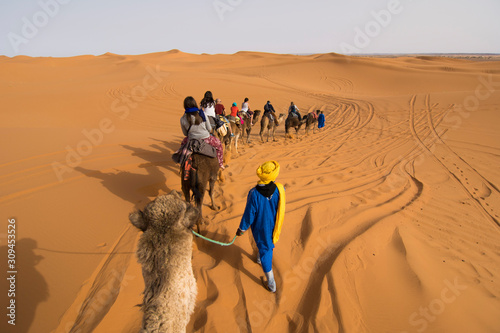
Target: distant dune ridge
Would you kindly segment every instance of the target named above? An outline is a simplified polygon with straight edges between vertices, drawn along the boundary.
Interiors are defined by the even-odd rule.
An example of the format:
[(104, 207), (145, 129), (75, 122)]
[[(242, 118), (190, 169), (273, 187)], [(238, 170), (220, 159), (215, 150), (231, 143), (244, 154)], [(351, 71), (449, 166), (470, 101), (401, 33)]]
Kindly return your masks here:
[[(226, 181), (216, 186), (216, 203), (221, 210), (203, 209), (208, 224), (202, 226), (202, 233), (220, 241), (232, 240), (245, 206), (247, 191), (256, 184), (255, 168), (270, 158), (282, 165), (278, 181), (285, 185), (287, 193), (286, 220), (274, 253), (274, 269), (278, 290), (274, 295), (261, 286), (262, 269), (255, 262), (252, 246), (246, 234), (229, 247), (220, 247), (196, 238), (193, 243), (193, 269), (198, 289), (197, 302), (187, 332), (496, 332), (500, 326), (500, 66), (497, 56), (474, 57), (402, 56), (351, 57), (335, 54), (318, 54), (303, 56), (250, 52), (198, 56), (175, 50), (136, 56), (110, 54), (64, 58), (0, 57), (1, 133), (2, 151), (0, 159), (2, 230), (7, 230), (8, 217), (17, 219), (17, 315), (19, 326), (14, 328), (2, 319), (1, 332), (137, 332), (141, 325), (140, 303), (144, 286), (141, 269), (134, 255), (139, 233), (128, 225), (128, 212), (146, 205), (158, 195), (181, 189), (178, 168), (169, 158), (183, 139), (179, 121), (183, 99), (190, 94), (200, 101), (206, 89), (222, 100), (228, 113), (232, 101), (240, 105), (247, 96), (252, 109), (261, 109), (269, 99), (279, 113), (285, 113), (292, 100), (303, 115), (316, 110), (325, 111), (326, 125), (322, 131), (285, 140), (283, 124), (276, 131), (277, 142), (261, 143), (256, 128), (252, 132), (250, 145), (239, 144), (239, 154), (233, 154), (225, 174)], [(2, 306), (7, 307), (8, 297), (2, 297)]]

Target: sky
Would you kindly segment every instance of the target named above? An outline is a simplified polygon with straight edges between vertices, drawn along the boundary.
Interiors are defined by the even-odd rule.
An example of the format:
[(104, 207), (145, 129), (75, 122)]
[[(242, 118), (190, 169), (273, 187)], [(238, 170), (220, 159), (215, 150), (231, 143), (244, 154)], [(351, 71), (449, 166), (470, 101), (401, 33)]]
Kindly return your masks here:
[(335, 52), (344, 54), (459, 53), (500, 53), (500, 0), (268, 0), (188, 0), (182, 1), (160, 0), (0, 0), (0, 54), (11, 57), (18, 55), (63, 57), (87, 54), (99, 55), (108, 52), (119, 54), (142, 54), (176, 49), (190, 53), (234, 53), (240, 51), (254, 51), (280, 53), (303, 54)]

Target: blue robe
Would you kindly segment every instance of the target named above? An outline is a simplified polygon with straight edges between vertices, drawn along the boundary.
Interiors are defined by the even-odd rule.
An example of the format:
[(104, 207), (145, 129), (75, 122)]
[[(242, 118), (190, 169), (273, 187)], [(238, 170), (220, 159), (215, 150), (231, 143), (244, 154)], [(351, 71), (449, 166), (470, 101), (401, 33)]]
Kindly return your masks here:
[(325, 118), (324, 114), (319, 114), (318, 119), (318, 128), (321, 128), (325, 126)]
[(276, 188), (270, 198), (265, 197), (254, 188), (249, 191), (248, 195), (246, 207), (239, 227), (242, 231), (246, 231), (250, 227), (258, 249), (261, 261), (264, 272), (269, 272), (272, 268), (272, 258), (274, 246), (273, 239), (273, 234), (276, 218), (279, 199), (279, 190)]

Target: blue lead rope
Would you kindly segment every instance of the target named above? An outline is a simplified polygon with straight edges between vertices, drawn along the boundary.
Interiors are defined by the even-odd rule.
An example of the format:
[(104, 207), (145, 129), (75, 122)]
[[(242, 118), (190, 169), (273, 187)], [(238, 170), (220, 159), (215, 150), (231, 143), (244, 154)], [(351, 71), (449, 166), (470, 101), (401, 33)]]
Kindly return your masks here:
[(203, 239), (210, 242), (217, 244), (221, 246), (228, 246), (232, 245), (237, 237), (236, 234), (233, 239), (230, 243), (225, 243), (213, 240), (202, 235), (198, 233), (193, 230), (191, 230), (194, 235)]

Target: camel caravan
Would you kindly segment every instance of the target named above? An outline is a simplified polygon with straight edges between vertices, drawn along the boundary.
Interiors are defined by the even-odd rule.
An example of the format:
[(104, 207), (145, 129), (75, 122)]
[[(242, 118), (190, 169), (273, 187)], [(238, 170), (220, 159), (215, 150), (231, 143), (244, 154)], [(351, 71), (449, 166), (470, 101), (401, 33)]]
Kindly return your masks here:
[[(138, 261), (141, 265), (145, 286), (141, 308), (143, 315), (141, 332), (185, 332), (196, 302), (197, 289), (191, 262), (193, 235), (223, 246), (229, 246), (250, 227), (259, 249), (256, 261), (262, 265), (267, 280), (261, 279), (265, 288), (271, 292), (276, 292), (276, 285), (272, 269), (272, 250), (279, 237), (285, 213), (285, 188), (280, 184), (274, 182), (280, 171), (279, 162), (269, 161), (261, 165), (257, 170), (259, 180), (258, 185), (249, 192), (249, 198), (239, 228), (231, 243), (221, 243), (207, 238), (199, 234), (202, 220), (202, 210), (204, 195), (208, 191), (211, 201), (210, 209), (219, 210), (214, 201), (214, 187), (222, 172), (226, 167), (223, 160), (223, 145), (229, 150), (233, 142), (237, 153), (239, 139), (246, 143), (250, 143), (250, 134), (254, 125), (260, 121), (260, 138), (264, 143), (264, 135), (276, 142), (275, 131), (285, 118), (285, 114), (277, 115), (269, 100), (264, 107), (264, 112), (257, 110), (252, 111), (249, 106), (249, 99), (245, 98), (240, 111), (234, 102), (227, 115), (220, 99), (214, 100), (211, 92), (207, 91), (199, 106), (193, 97), (187, 96), (184, 101), (185, 111), (180, 120), (180, 124), (185, 137), (179, 149), (172, 155), (172, 159), (180, 165), (181, 187), (184, 199), (174, 190), (170, 194), (159, 196), (142, 210), (135, 211), (128, 216), (131, 224), (143, 232), (138, 242), (137, 255)], [(285, 123), (285, 133), (289, 133), (290, 128), (295, 128), (296, 133), (304, 123), (307, 131), (321, 122), (322, 111), (312, 112), (302, 118), (298, 109), (292, 102)], [(250, 197), (255, 198), (253, 202), (260, 202), (264, 213), (255, 215), (254, 203), (250, 203)], [(273, 231), (270, 235), (255, 230), (259, 228)], [(198, 233), (193, 230), (196, 225)]]
[(315, 128), (321, 129), (324, 125), (324, 115), (322, 111), (318, 110), (309, 113), (305, 116), (301, 117), (299, 110), (294, 104), (292, 101), (289, 109), (288, 116), (285, 122), (285, 133), (286, 137), (292, 137), (290, 133), (291, 128), (295, 129), (297, 137), (301, 126), (305, 124), (305, 132), (307, 136), (311, 127), (314, 134)]

